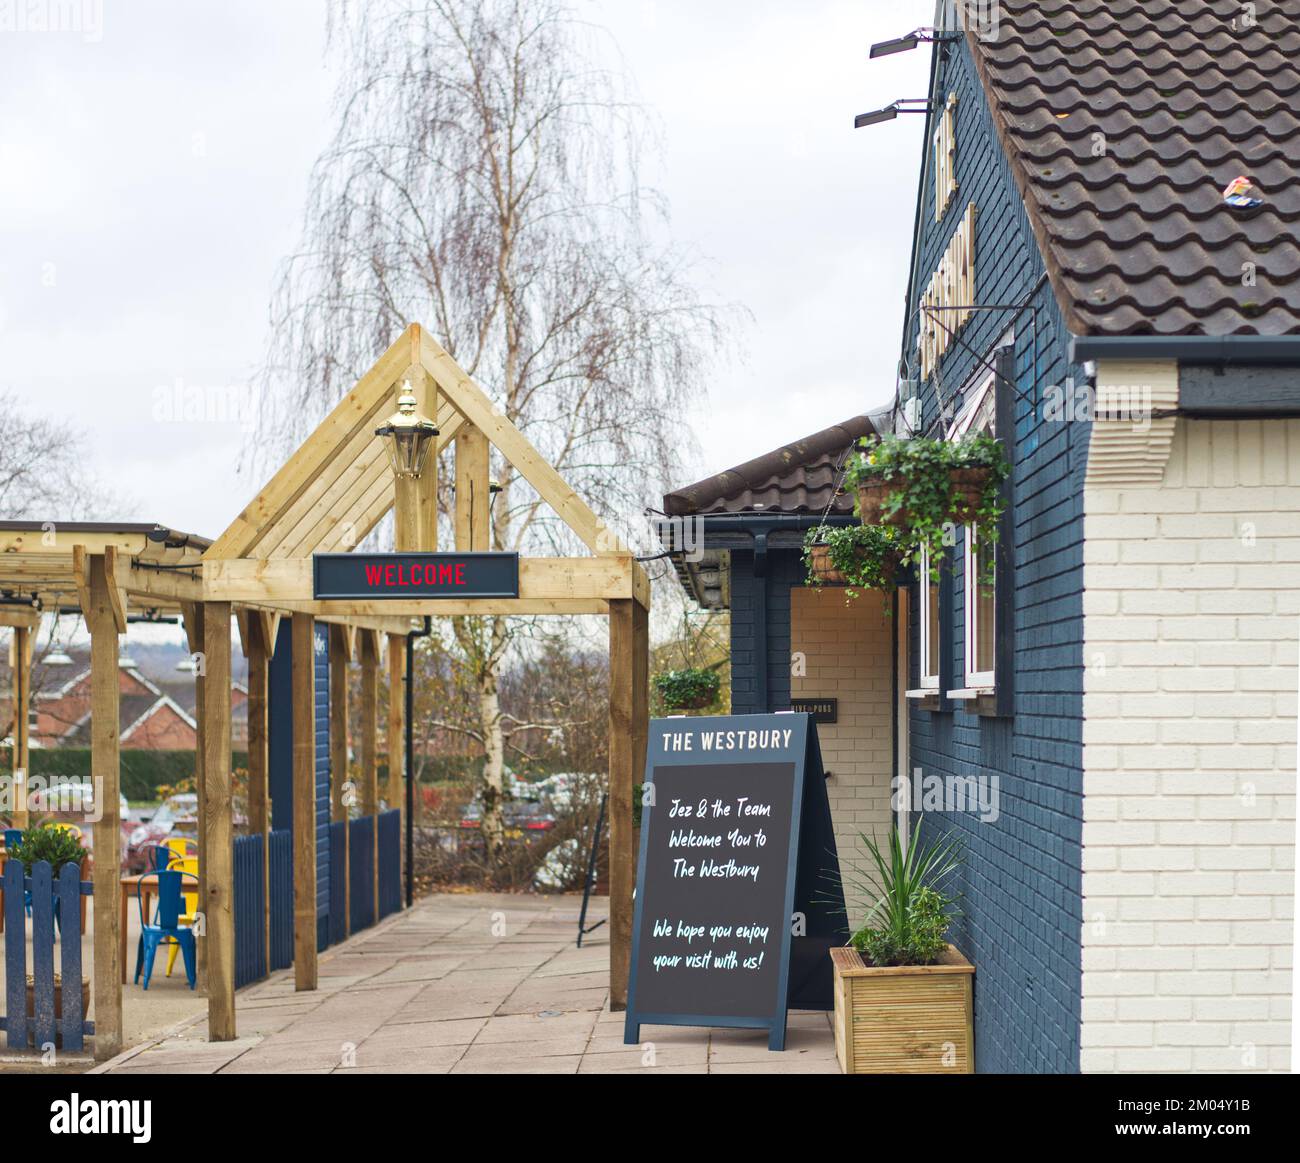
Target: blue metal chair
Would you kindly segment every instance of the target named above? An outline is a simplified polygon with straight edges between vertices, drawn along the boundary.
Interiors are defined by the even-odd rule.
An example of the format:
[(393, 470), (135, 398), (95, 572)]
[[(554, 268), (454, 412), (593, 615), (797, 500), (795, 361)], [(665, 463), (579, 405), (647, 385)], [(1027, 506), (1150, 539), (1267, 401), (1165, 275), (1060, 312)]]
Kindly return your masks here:
[(192, 990), (196, 988), (196, 952), (195, 937), (192, 929), (179, 923), (182, 907), (182, 874), (171, 869), (157, 872), (158, 905), (154, 924), (146, 923), (141, 886), (137, 883), (137, 903), (141, 926), (141, 938), (138, 946), (135, 982), (139, 982), (142, 970), (144, 974), (143, 989), (148, 989), (158, 947), (165, 940), (170, 939), (179, 944), (184, 960), (188, 983)]
[(174, 854), (169, 848), (163, 845), (153, 845), (145, 849), (145, 873), (151, 873), (161, 871), (167, 868)]
[(23, 832), (22, 829), (12, 828), (8, 828), (3, 831), (5, 848), (8, 853), (20, 844)]

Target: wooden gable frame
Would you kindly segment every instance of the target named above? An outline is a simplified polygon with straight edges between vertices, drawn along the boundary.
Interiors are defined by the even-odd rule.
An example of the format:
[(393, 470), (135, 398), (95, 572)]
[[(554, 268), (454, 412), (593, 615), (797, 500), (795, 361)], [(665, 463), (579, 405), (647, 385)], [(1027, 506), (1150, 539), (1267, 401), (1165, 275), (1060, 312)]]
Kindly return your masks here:
[[(413, 323), (326, 417), (204, 555), (204, 599), (263, 605), (320, 616), (356, 615), (607, 613), (609, 600), (632, 599), (648, 607), (650, 581), (626, 544), (609, 528), (440, 345)], [(394, 391), (409, 380), (426, 415), (436, 417), (438, 454), (455, 440), (459, 446), (477, 434), (496, 447), (591, 552), (591, 557), (522, 559), (519, 599), (345, 603), (313, 601), (310, 559), (314, 553), (346, 551), (365, 538), (395, 505), (395, 485), (382, 440), (373, 431), (394, 408)], [(487, 457), (478, 456), (472, 471), (487, 477)], [(488, 481), (468, 481), (485, 498)]]

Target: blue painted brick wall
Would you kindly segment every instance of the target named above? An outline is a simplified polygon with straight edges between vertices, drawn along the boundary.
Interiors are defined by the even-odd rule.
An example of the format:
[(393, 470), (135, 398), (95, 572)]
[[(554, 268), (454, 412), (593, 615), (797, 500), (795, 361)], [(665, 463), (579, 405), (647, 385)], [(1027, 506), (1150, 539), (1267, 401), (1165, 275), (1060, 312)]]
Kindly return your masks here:
[[(791, 587), (802, 584), (804, 577), (801, 550), (777, 547), (768, 549), (766, 578), (753, 578), (753, 552), (736, 550), (731, 553), (731, 636), (732, 710), (734, 714), (764, 713), (789, 708), (791, 663)], [(755, 646), (759, 585), (765, 588), (767, 636), (765, 658), (756, 657)], [(759, 666), (766, 667), (767, 697), (762, 699)]]
[[(1015, 565), (1015, 716), (1009, 719), (913, 709), (910, 716), (911, 767), (929, 775), (998, 777), (1001, 817), (989, 824), (968, 813), (932, 813), (926, 826), (963, 835), (968, 852), (960, 883), (963, 914), (952, 937), (977, 967), (975, 986), (977, 1069), (984, 1072), (1070, 1072), (1078, 1070), (1081, 967), (1082, 478), (1087, 454), (1088, 426), (1043, 421), (1043, 389), (1083, 374), (1067, 365), (1068, 336), (1050, 287), (1045, 282), (1032, 300), (1039, 307), (1035, 374), (1033, 316), (1027, 311), (1014, 320), (1017, 384), (1014, 487)], [(962, 42), (940, 72), (939, 100), (958, 92), (957, 192), (942, 221), (935, 224), (932, 174), (923, 187), (919, 266), (912, 311), (969, 201), (977, 203), (976, 303), (1021, 303), (1045, 269), (1007, 159), (1002, 154), (967, 45)], [(1013, 319), (1012, 311), (976, 312), (960, 336), (981, 357), (987, 358)], [(943, 630), (954, 642), (954, 686), (964, 685), (963, 583), (959, 542), (953, 605)], [(954, 344), (939, 367), (945, 397), (951, 396), (981, 370), (973, 354)], [(927, 428), (938, 415), (934, 379), (921, 387)], [(918, 686), (919, 629), (914, 612), (910, 626), (912, 687)], [(915, 314), (908, 323), (907, 350), (915, 358)]]

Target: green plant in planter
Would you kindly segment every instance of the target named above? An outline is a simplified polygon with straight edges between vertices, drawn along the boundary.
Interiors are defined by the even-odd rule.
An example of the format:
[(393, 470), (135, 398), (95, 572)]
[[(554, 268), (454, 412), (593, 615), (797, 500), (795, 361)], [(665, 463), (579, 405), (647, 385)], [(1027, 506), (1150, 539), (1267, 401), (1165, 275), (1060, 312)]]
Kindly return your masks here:
[[(875, 482), (890, 485), (882, 510), (882, 519), (902, 527), (903, 565), (919, 559), (923, 549), (928, 553), (932, 577), (938, 578), (938, 563), (946, 546), (954, 543), (955, 524), (972, 523), (982, 544), (990, 544), (997, 539), (999, 517), (1002, 511), (1001, 487), (1011, 469), (1001, 442), (984, 433), (952, 440), (886, 435), (878, 440), (862, 439), (862, 450), (854, 455), (846, 468), (845, 485), (852, 490)], [(964, 470), (978, 470), (986, 476), (977, 497), (968, 500), (963, 489), (954, 485)], [(988, 555), (990, 572), (992, 568), (992, 555)]]
[(65, 864), (78, 865), (89, 854), (72, 833), (64, 829), (45, 825), (28, 827), (22, 834), (21, 840), (12, 853), (13, 857), (21, 861), (28, 876), (34, 864), (43, 860), (51, 865), (52, 873), (56, 876)]
[(654, 676), (654, 682), (666, 709), (700, 709), (716, 702), (720, 688), (720, 677), (715, 671), (701, 668), (688, 668), (680, 670), (659, 673)]
[(891, 526), (857, 526), (823, 527), (810, 530), (805, 539), (803, 554), (809, 584), (820, 586), (828, 580), (814, 565), (814, 550), (824, 546), (830, 567), (843, 578), (847, 598), (854, 599), (864, 590), (887, 590), (893, 588), (898, 567), (906, 549), (901, 531)]
[(958, 915), (955, 896), (948, 892), (945, 884), (964, 858), (962, 839), (941, 837), (930, 842), (922, 837), (922, 817), (905, 851), (897, 827), (891, 828), (887, 854), (882, 853), (873, 839), (863, 834), (860, 838), (874, 868), (863, 870), (849, 866), (848, 885), (862, 895), (877, 897), (863, 924), (850, 940), (869, 963), (878, 966), (924, 965), (937, 963), (947, 946), (947, 932), (952, 920)]

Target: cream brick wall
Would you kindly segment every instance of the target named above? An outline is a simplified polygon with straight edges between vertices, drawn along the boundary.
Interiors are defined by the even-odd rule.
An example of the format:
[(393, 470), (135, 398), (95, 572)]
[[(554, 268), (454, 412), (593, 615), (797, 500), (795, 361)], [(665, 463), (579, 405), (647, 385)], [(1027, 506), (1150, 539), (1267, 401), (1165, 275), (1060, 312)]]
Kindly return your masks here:
[(851, 925), (859, 923), (864, 902), (855, 899), (849, 884), (851, 860), (863, 861), (858, 834), (867, 833), (883, 846), (891, 823), (892, 627), (880, 592), (866, 592), (847, 604), (842, 588), (802, 587), (791, 590), (792, 698), (835, 697), (839, 699), (837, 724), (818, 724), (824, 767), (833, 774), (827, 783), (837, 847), (846, 884)]
[(1289, 1066), (1298, 668), (1300, 627), (1300, 420), (1198, 421), (1179, 418), (1162, 479), (1151, 484), (1097, 483), (1091, 462), (1085, 497), (1085, 623), (1082, 1069), (1086, 1071), (1201, 1071), (1286, 1070)]

